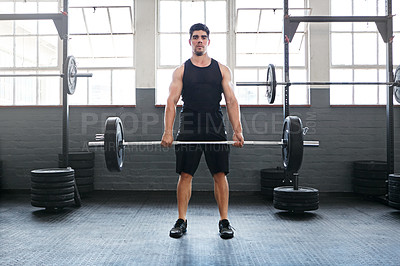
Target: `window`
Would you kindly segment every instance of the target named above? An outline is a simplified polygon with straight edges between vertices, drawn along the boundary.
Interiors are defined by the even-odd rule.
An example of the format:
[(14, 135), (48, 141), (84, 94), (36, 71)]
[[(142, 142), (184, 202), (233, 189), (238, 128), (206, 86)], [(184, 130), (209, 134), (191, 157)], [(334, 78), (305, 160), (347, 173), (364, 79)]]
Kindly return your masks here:
[(103, 1), (100, 0), (93, 1), (69, 0), (69, 13), (70, 53), (76, 57), (78, 67), (80, 72), (88, 72), (93, 73), (93, 78), (79, 78), (75, 94), (71, 98), (70, 104), (89, 105), (131, 105), (135, 104), (135, 94), (134, 43), (134, 6), (132, 0)]
[[(58, 34), (52, 20), (28, 21), (30, 20), (20, 20), (16, 21), (0, 21), (0, 74), (8, 75), (13, 74), (41, 74), (46, 73), (55, 74), (60, 73), (60, 62), (58, 56), (60, 45)], [(0, 77), (0, 105), (56, 105), (60, 104), (61, 98), (61, 79), (58, 77)], [(60, 9), (58, 1), (26, 1), (2, 1), (0, 12), (4, 14), (23, 13), (58, 13)]]
[[(267, 64), (274, 64), (276, 68), (276, 76), (278, 81), (283, 80), (284, 44), (282, 39), (283, 21), (283, 9), (281, 0), (268, 1), (258, 1), (236, 0), (236, 25), (235, 29), (236, 37), (236, 48), (234, 74), (235, 78), (235, 82), (252, 81), (266, 82)], [(289, 51), (290, 79), (298, 81), (306, 81), (307, 77), (306, 60), (306, 53), (307, 41), (305, 23), (301, 23), (292, 41), (289, 45)], [(269, 104), (265, 95), (265, 87), (251, 87), (237, 86), (235, 90), (241, 104)], [(308, 87), (304, 86), (290, 86), (290, 104), (308, 104), (309, 100)], [(289, 7), (289, 14), (293, 16), (304, 16), (310, 14), (310, 10), (305, 8), (304, 1), (291, 1)], [(283, 86), (278, 86), (275, 100), (275, 104), (283, 104), (282, 92)]]
[[(331, 59), (330, 80), (333, 82), (343, 81), (366, 82), (386, 82), (386, 44), (377, 30), (375, 22), (369, 23), (331, 23), (330, 44)], [(363, 86), (359, 85), (351, 86), (337, 86), (330, 87), (330, 102), (334, 105), (382, 105), (386, 104), (386, 86)], [(350, 1), (346, 0), (331, 0), (331, 16), (385, 16), (385, 1), (381, 0), (354, 0)], [(393, 64), (396, 65), (400, 64), (400, 40), (394, 37), (393, 46)], [(393, 31), (395, 36), (400, 36), (400, 18), (394, 16), (393, 21)], [(392, 9), (394, 14), (400, 9), (400, 1), (392, 1)]]
[(208, 51), (209, 55), (213, 58), (224, 64), (228, 64), (228, 47), (227, 2), (224, 0), (203, 0), (199, 1), (185, 0), (159, 0), (158, 40), (158, 59), (156, 100), (156, 104), (165, 104), (168, 94), (169, 85), (172, 79), (173, 70), (191, 57), (191, 47), (189, 44), (189, 30), (191, 26), (196, 23), (204, 23), (210, 28), (210, 45)]
[[(79, 72), (93, 72), (93, 78), (79, 78), (75, 94), (70, 96), (70, 104), (91, 105), (130, 105), (135, 104), (134, 34), (134, 0), (114, 0), (110, 6), (110, 1), (101, 0), (91, 1), (69, 0), (69, 31), (68, 54), (76, 57)], [(30, 21), (19, 20), (15, 21), (0, 21), (0, 74), (40, 74), (47, 73), (56, 74), (61, 72), (62, 66), (62, 43), (52, 20), (36, 20)], [(58, 77), (0, 77), (0, 105), (60, 105), (62, 98), (62, 79)], [(62, 1), (53, 0), (13, 1), (2, 1), (0, 12), (5, 14), (18, 13), (58, 13), (62, 8)]]

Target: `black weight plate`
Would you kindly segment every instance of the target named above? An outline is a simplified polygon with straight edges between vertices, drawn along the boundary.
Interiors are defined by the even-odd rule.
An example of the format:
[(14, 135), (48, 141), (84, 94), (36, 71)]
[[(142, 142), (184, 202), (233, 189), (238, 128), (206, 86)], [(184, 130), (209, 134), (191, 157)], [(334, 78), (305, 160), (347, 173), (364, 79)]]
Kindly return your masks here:
[(279, 167), (275, 168), (271, 168), (261, 169), (260, 172), (260, 176), (261, 178), (272, 179), (276, 179), (280, 180), (284, 179), (284, 169)]
[(389, 203), (388, 201), (389, 206), (393, 207), (397, 209), (400, 209), (400, 203), (396, 202), (389, 201)]
[(389, 201), (396, 202), (400, 202), (400, 193), (391, 193), (389, 190), (388, 197)]
[(274, 194), (278, 195), (279, 197), (280, 195), (285, 196), (301, 197), (302, 196), (309, 197), (313, 195), (318, 195), (319, 193), (317, 189), (306, 187), (298, 187), (298, 190), (294, 190), (292, 186), (283, 186), (274, 189)]
[(353, 164), (353, 169), (361, 170), (374, 171), (381, 171), (386, 172), (387, 170), (387, 162), (385, 161), (365, 160), (362, 160), (358, 161), (354, 161)]
[(296, 172), (300, 169), (303, 157), (303, 130), (302, 123), (300, 118), (296, 116), (287, 116), (284, 122), (282, 138), (284, 142), (284, 145), (282, 145), (282, 154), (283, 164), (285, 169), (290, 172)]
[(71, 175), (61, 176), (45, 176), (47, 175), (41, 176), (31, 176), (31, 181), (34, 182), (40, 183), (41, 182), (47, 183), (58, 182), (66, 182), (74, 180), (74, 174), (69, 174)]
[[(95, 157), (94, 152), (80, 151), (81, 152), (76, 151), (78, 152), (69, 152), (68, 156), (68, 160), (74, 161), (81, 160), (94, 160)], [(58, 154), (58, 157), (60, 161), (63, 160), (63, 154)]]
[(74, 185), (74, 180), (70, 181), (62, 182), (31, 182), (31, 188), (42, 189), (47, 189), (73, 187)]
[(400, 190), (400, 183), (398, 182), (389, 181), (388, 184), (389, 187), (393, 187), (393, 189), (397, 189)]
[(312, 205), (317, 204), (319, 203), (319, 199), (318, 197), (314, 198), (301, 198), (303, 199), (297, 198), (283, 198), (275, 196), (274, 197), (274, 202), (289, 204), (293, 204), (295, 203)]
[(353, 186), (354, 192), (361, 194), (374, 196), (378, 196), (387, 194), (387, 189), (385, 188), (375, 188), (367, 187), (357, 186)]
[(69, 200), (74, 198), (74, 192), (72, 192), (72, 193), (56, 195), (50, 194), (46, 195), (40, 194), (32, 194), (31, 192), (31, 200), (38, 201), (43, 201), (47, 202), (54, 201), (64, 201)]
[(358, 186), (367, 187), (374, 187), (385, 188), (387, 187), (387, 183), (386, 180), (365, 179), (364, 179), (356, 178), (353, 181), (354, 185)]
[[(69, 160), (69, 166), (73, 168), (74, 169), (86, 169), (93, 168), (94, 166), (94, 161), (92, 160), (80, 160), (72, 161), (74, 160)], [(59, 159), (58, 164), (61, 167), (63, 165), (63, 161)]]
[(124, 135), (122, 122), (119, 117), (109, 117), (106, 121), (105, 127), (104, 142), (104, 147), (106, 164), (109, 171), (121, 171), (123, 165), (124, 153), (123, 140), (124, 142)]
[(400, 174), (390, 174), (389, 177), (389, 181), (399, 181), (400, 183)]
[(298, 201), (307, 200), (318, 200), (319, 198), (319, 193), (290, 193), (284, 194), (274, 193), (274, 198), (277, 198), (285, 200), (300, 200)]
[(68, 56), (65, 62), (64, 67), (64, 77), (62, 78), (66, 79), (67, 91), (67, 93), (71, 95), (74, 94), (76, 86), (77, 80), (76, 73), (77, 75), (77, 70), (76, 61), (74, 57), (75, 56)]
[(31, 194), (47, 195), (52, 194), (54, 195), (59, 194), (65, 194), (74, 192), (74, 188), (73, 186), (69, 186), (71, 187), (53, 189), (46, 189), (42, 188), (40, 189), (36, 188), (32, 188), (31, 190)]
[(94, 177), (78, 177), (80, 178), (76, 178), (75, 180), (79, 188), (80, 184), (81, 185), (93, 184), (94, 181)]
[(357, 169), (353, 170), (353, 177), (363, 179), (375, 179), (386, 180), (388, 179), (388, 175), (386, 171), (378, 171), (364, 170), (360, 170)]
[(76, 178), (83, 177), (95, 176), (94, 175), (94, 168), (90, 168), (86, 169), (77, 169), (75, 175)]
[(400, 192), (400, 187), (398, 186), (390, 186), (389, 184), (388, 189), (388, 191), (391, 191), (395, 193), (398, 192)]
[(265, 178), (261, 178), (263, 179), (260, 179), (260, 183), (262, 185), (260, 186), (273, 188), (285, 185), (284, 180), (270, 180)]
[(61, 176), (70, 175), (74, 173), (74, 169), (70, 168), (49, 168), (47, 169), (40, 169), (32, 170), (31, 173), (32, 176), (45, 176), (43, 175), (50, 176)]
[[(393, 89), (394, 96), (397, 102), (400, 103), (400, 86), (394, 86), (394, 91)], [(394, 83), (395, 81), (398, 85), (400, 82), (400, 65), (396, 68), (395, 73), (395, 78)]]
[(294, 206), (290, 204), (288, 204), (274, 203), (274, 207), (277, 209), (291, 211), (300, 212), (307, 211), (311, 211), (316, 210), (319, 208), (319, 204), (309, 205), (306, 204), (302, 205), (301, 204), (299, 205)]
[(81, 177), (95, 176), (94, 175), (94, 168), (90, 168), (86, 169), (75, 169), (75, 176), (76, 178)]
[(81, 205), (81, 198), (80, 193), (78, 187), (76, 183), (74, 183), (74, 200), (75, 206), (80, 207)]
[(78, 185), (79, 189), (79, 192), (83, 194), (91, 192), (94, 190), (94, 184), (90, 184), (86, 185)]
[(48, 202), (44, 201), (39, 201), (31, 200), (31, 205), (35, 207), (43, 207), (48, 208), (46, 207), (54, 208), (58, 208), (70, 206), (74, 205), (74, 199), (68, 199), (70, 200), (60, 201), (52, 201)]
[(275, 99), (277, 82), (276, 79), (275, 67), (273, 64), (269, 64), (267, 70), (267, 78), (266, 83), (267, 81), (266, 92), (266, 96), (270, 104), (273, 104)]

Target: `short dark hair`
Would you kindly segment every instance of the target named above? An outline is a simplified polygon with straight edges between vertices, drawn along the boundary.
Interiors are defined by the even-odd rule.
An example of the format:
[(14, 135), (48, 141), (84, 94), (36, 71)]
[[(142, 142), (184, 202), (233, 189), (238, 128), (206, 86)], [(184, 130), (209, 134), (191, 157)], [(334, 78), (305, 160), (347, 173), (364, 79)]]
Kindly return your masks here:
[(198, 31), (199, 30), (205, 31), (207, 33), (207, 37), (209, 37), (210, 32), (208, 28), (205, 24), (199, 23), (192, 25), (189, 32), (190, 32), (190, 39), (192, 36), (194, 31)]

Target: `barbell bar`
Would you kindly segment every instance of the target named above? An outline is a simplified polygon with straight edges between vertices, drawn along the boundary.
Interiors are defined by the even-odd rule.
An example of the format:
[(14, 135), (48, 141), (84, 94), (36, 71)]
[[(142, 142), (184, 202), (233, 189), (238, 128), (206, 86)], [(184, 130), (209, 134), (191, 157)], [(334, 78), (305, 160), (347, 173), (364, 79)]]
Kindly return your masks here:
[(77, 73), (77, 69), (75, 57), (71, 55), (72, 56), (68, 56), (64, 64), (64, 67), (63, 72), (65, 73), (54, 73), (32, 74), (0, 74), (0, 77), (61, 77), (65, 79), (67, 79), (68, 88), (67, 92), (71, 95), (74, 94), (78, 77), (91, 77), (94, 75), (91, 73)]
[(328, 82), (324, 81), (318, 82), (320, 81), (304, 82), (277, 82), (276, 78), (275, 67), (273, 64), (269, 64), (267, 70), (267, 77), (266, 82), (237, 82), (236, 85), (239, 86), (266, 86), (266, 94), (268, 101), (270, 104), (274, 103), (276, 92), (276, 86), (279, 85), (289, 86), (294, 85), (380, 85), (393, 86), (394, 88), (393, 92), (396, 100), (400, 103), (400, 66), (397, 67), (395, 73), (394, 82)]
[[(300, 118), (296, 116), (288, 116), (284, 121), (282, 137), (281, 141), (245, 141), (244, 145), (270, 145), (281, 146), (282, 150), (282, 158), (283, 164), (286, 170), (292, 172), (297, 172), (301, 166), (303, 155), (303, 146), (319, 147), (319, 141), (304, 141), (303, 136), (308, 131), (302, 127), (302, 123)], [(161, 141), (151, 141), (129, 142), (125, 142), (124, 137), (123, 125), (121, 119), (118, 117), (110, 117), (105, 121), (105, 134), (96, 134), (96, 140), (99, 141), (88, 142), (88, 147), (103, 147), (105, 156), (106, 165), (109, 171), (121, 171), (123, 166), (125, 146), (132, 146), (161, 145)], [(172, 145), (208, 144), (234, 144), (236, 141), (173, 141)]]
[[(0, 77), (63, 77), (66, 75), (62, 74), (56, 74), (46, 73), (44, 74), (0, 74)], [(71, 74), (71, 77), (91, 77), (94, 75), (91, 73), (79, 73), (75, 74)]]

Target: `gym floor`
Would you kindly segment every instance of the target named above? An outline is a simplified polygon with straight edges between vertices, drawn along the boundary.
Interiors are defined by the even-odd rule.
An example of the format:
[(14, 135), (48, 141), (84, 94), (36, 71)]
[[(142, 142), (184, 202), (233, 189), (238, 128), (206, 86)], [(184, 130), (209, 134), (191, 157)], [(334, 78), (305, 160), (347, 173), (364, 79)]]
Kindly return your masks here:
[(82, 200), (82, 207), (69, 207), (53, 213), (31, 206), (29, 192), (2, 191), (0, 211), (0, 265), (7, 265), (400, 265), (400, 211), (387, 206), (375, 200), (364, 198), (348, 193), (320, 195), (320, 205), (318, 210), (304, 213), (289, 213), (275, 209), (272, 202), (263, 198), (255, 192), (231, 192), (230, 201), (230, 221), (235, 230), (235, 238), (228, 240), (221, 239), (218, 234), (218, 211), (212, 192), (193, 192), (188, 212), (188, 232), (180, 239), (170, 238), (168, 234), (177, 217), (175, 192), (142, 192), (128, 191), (110, 192), (96, 191)]

